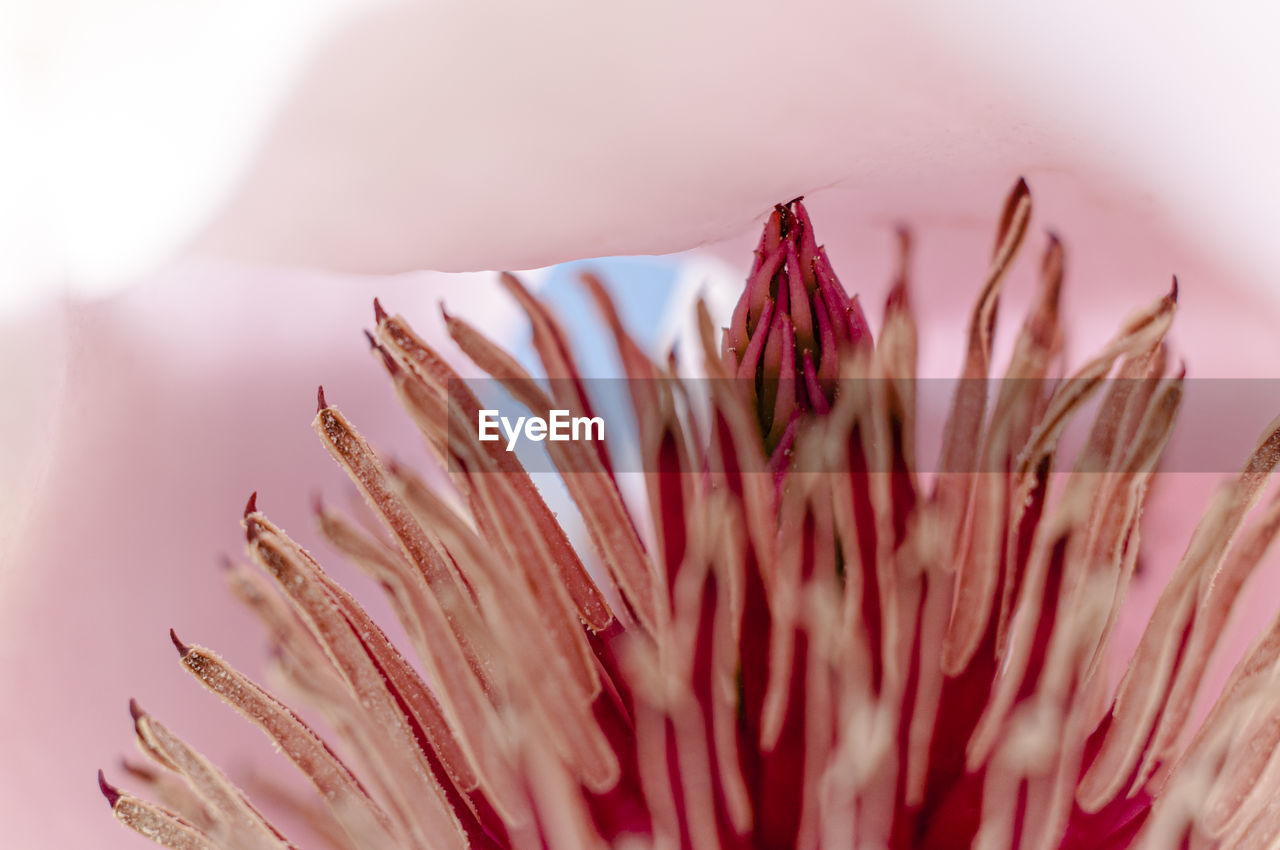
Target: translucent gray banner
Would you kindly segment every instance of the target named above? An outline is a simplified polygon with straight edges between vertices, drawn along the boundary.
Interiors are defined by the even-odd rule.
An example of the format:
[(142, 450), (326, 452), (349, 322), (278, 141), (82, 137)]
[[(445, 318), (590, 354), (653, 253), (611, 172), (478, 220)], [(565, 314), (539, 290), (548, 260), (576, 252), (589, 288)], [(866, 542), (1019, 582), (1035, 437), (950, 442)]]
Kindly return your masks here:
[[(592, 379), (581, 382), (536, 380), (530, 385), (506, 385), (492, 378), (451, 382), (450, 397), (454, 412), (449, 424), (451, 462), (456, 468), (471, 446), (514, 454), (528, 471), (575, 473), (597, 468), (586, 453), (570, 450), (571, 444), (590, 446), (597, 456), (605, 456), (615, 472), (649, 472), (672, 468), (656, 449), (641, 447), (635, 404), (641, 405), (641, 415), (658, 416), (662, 410), (674, 411), (685, 425), (686, 436), (707, 445), (710, 401), (718, 392), (754, 393), (753, 397), (773, 399), (780, 388), (744, 381), (730, 388), (705, 379), (633, 381), (625, 379)], [(1180, 411), (1156, 471), (1188, 473), (1232, 473), (1240, 470), (1280, 411), (1280, 379), (1186, 379), (1180, 383)], [(912, 450), (916, 472), (940, 472), (944, 424), (958, 392), (986, 399), (984, 436), (1001, 396), (1041, 399), (1030, 427), (1043, 421), (1045, 404), (1064, 388), (1061, 381), (921, 379), (907, 385), (914, 394), (915, 441)], [(1060, 436), (1055, 470), (1104, 471), (1083, 449), (1100, 418), (1115, 416), (1120, 407), (1107, 399), (1131, 398), (1152, 390), (1154, 383), (1106, 378), (1091, 385), (1088, 398), (1072, 416)], [(882, 397), (892, 389), (885, 380), (840, 380), (829, 386), (828, 397), (853, 405), (847, 409), (860, 416), (870, 414), (864, 400)], [(958, 472), (1006, 471), (1005, 458), (982, 452), (978, 445)], [(892, 452), (870, 452), (860, 466), (870, 472), (894, 470), (877, 468)], [(754, 470), (747, 452), (733, 460), (742, 471), (767, 471), (767, 465)], [(530, 402), (535, 398), (551, 402), (543, 409), (532, 409), (516, 400), (516, 395)], [(1122, 444), (1129, 429), (1114, 421)], [(790, 462), (803, 465), (806, 459), (797, 456)], [(579, 388), (585, 392), (586, 404), (580, 403)]]

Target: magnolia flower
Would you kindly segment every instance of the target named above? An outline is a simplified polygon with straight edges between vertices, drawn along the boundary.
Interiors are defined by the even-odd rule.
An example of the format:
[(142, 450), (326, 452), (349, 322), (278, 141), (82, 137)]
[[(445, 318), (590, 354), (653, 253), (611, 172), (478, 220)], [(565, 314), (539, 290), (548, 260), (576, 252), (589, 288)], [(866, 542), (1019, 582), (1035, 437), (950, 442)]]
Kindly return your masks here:
[[(725, 235), (707, 249), (746, 273), (756, 218), (775, 201), (804, 193), (833, 260), (879, 329), (896, 222), (911, 222), (920, 374), (953, 376), (971, 288), (988, 256), (987, 217), (1012, 174), (1026, 173), (1036, 189), (1037, 221), (1063, 232), (1072, 256), (1065, 298), (1071, 363), (1105, 344), (1117, 318), (1175, 269), (1183, 282), (1175, 343), (1195, 376), (1268, 376), (1276, 357), (1276, 150), (1275, 59), (1263, 10), (1096, 4), (1072, 6), (804, 3), (785, 12), (771, 2), (465, 4), (404, 2), (330, 29), (324, 14), (360, 2), (70, 3), (24, 5), (0, 37), (0, 110), (16, 106), (1, 213), (0, 313), (26, 283), (135, 284), (109, 301), (68, 303), (33, 319), (6, 315), (0, 344), (0, 725), (10, 731), (0, 789), (0, 831), (13, 846), (137, 847), (138, 839), (103, 818), (96, 788), (82, 779), (98, 763), (113, 771), (120, 712), (85, 708), (85, 695), (119, 706), (131, 695), (190, 735), (243, 783), (263, 769), (250, 736), (192, 684), (175, 688), (158, 635), (177, 622), (259, 677), (260, 635), (223, 596), (213, 562), (237, 537), (223, 510), (259, 486), (275, 520), (307, 538), (309, 490), (335, 491), (313, 442), (293, 436), (321, 378), (378, 445), (412, 453), (412, 425), (396, 417), (347, 331), (374, 291), (404, 311), (431, 343), (448, 346), (430, 304), (439, 298), (502, 340), (510, 331), (477, 279), (417, 274), (387, 279), (195, 264), (188, 259), (149, 273), (182, 246), (362, 271), (517, 267), (620, 252), (681, 250)], [(1216, 476), (1161, 474), (1144, 513), (1146, 561), (1114, 634), (1115, 658), (1127, 658)], [(1260, 571), (1224, 641), (1234, 650), (1272, 614), (1275, 579)], [(1017, 316), (1034, 290), (1032, 262), (1013, 268), (1000, 304)], [(620, 309), (634, 329), (657, 321), (633, 307), (645, 288), (635, 284)], [(324, 554), (336, 577), (359, 591), (361, 579)], [(333, 41), (313, 55), (307, 37), (321, 31)], [(1002, 363), (1013, 339), (996, 337), (996, 359)]]
[[(638, 348), (598, 280), (585, 279), (626, 368), (646, 469), (642, 516), (627, 505), (611, 455), (584, 441), (546, 444), (588, 532), (589, 550), (576, 548), (518, 460), (474, 431), (480, 401), (451, 365), (402, 318), (376, 306), (372, 343), (402, 404), (448, 474), (431, 478), (381, 458), (321, 389), (313, 430), (365, 499), (363, 517), (316, 505), (321, 534), (383, 587), (396, 623), (377, 619), (251, 498), (244, 512), (247, 563), (229, 562), (227, 579), (272, 636), (279, 692), (251, 680), (212, 650), (170, 633), (183, 667), (262, 730), (319, 794), (272, 784), (276, 804), (293, 813), (291, 838), (169, 725), (131, 704), (139, 748), (154, 764), (127, 768), (156, 803), (98, 779), (117, 819), (166, 847), (199, 848), (539, 846), (1072, 847), (1266, 846), (1275, 834), (1277, 625), (1262, 633), (1200, 725), (1192, 706), (1228, 612), (1280, 527), (1280, 499), (1245, 523), (1280, 455), (1280, 423), (1268, 425), (1242, 472), (1214, 495), (1163, 591), (1118, 688), (1107, 677), (1123, 603), (1145, 544), (1139, 520), (1184, 394), (1183, 371), (1171, 369), (1165, 341), (1177, 308), (1178, 287), (1119, 323), (1105, 346), (1052, 382), (1061, 366), (1063, 247), (1051, 239), (1042, 262), (1040, 291), (1016, 338), (1005, 376), (988, 398), (999, 293), (1031, 219), (1030, 193), (1021, 181), (1005, 204), (987, 277), (979, 283), (936, 476), (922, 474), (915, 445), (921, 403), (907, 246), (876, 337), (832, 270), (801, 202), (778, 207), (768, 221), (732, 323), (718, 335), (704, 306), (696, 318), (707, 382), (684, 383)], [(468, 357), (535, 415), (559, 408), (589, 416), (593, 406), (565, 328), (510, 275), (505, 286), (527, 315), (547, 387), (465, 320), (446, 315), (447, 332)], [(1072, 460), (1059, 446), (1071, 420), (1091, 416), (1088, 438)], [(328, 728), (324, 735), (289, 704), (304, 702)]]

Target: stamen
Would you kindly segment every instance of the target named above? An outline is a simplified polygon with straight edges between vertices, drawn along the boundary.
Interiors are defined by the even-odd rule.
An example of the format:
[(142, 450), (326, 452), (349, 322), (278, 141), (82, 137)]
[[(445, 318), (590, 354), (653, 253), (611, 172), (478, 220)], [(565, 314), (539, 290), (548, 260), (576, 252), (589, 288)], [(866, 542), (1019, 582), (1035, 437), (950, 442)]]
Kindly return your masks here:
[(310, 780), (352, 840), (360, 847), (394, 848), (404, 839), (392, 833), (390, 821), (341, 761), (300, 718), (213, 653), (203, 648), (184, 647), (180, 650), (183, 664), (200, 682), (257, 725), (273, 742)]

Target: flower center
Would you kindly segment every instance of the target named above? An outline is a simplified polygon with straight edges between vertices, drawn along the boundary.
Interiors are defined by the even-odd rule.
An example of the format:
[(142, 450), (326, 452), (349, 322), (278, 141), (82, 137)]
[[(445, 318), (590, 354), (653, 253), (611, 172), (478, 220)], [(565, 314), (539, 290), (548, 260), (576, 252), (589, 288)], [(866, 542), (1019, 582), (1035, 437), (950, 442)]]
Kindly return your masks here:
[(751, 381), (765, 446), (772, 452), (789, 446), (800, 416), (809, 412), (825, 415), (833, 401), (842, 350), (873, 345), (871, 333), (856, 297), (850, 297), (836, 276), (824, 248), (817, 243), (811, 221), (800, 198), (775, 207), (766, 223), (748, 280), (723, 341), (723, 357), (739, 379)]

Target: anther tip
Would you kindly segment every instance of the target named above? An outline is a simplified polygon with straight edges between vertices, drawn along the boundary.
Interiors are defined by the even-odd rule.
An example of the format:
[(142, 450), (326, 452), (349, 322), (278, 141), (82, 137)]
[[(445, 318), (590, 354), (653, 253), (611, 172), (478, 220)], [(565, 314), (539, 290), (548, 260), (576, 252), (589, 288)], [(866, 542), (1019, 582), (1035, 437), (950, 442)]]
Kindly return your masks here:
[(317, 413), (321, 412), (329, 406), (325, 397), (323, 386), (322, 385), (318, 387), (317, 394)]
[(378, 324), (380, 324), (389, 317), (387, 313), (381, 304), (379, 299), (375, 297), (373, 301), (375, 319)]
[(175, 630), (171, 628), (169, 632), (170, 637), (173, 644), (177, 650), (180, 656), (184, 657), (189, 653), (190, 648), (180, 640), (176, 634)]
[(129, 704), (129, 710), (131, 718), (136, 722), (145, 716), (145, 712), (141, 708), (136, 699), (130, 697)]
[(251, 492), (251, 494), (245, 506), (243, 516), (246, 518), (257, 511), (256, 501), (257, 497), (257, 491)]
[(114, 810), (116, 804), (122, 794), (105, 779), (103, 771), (99, 769), (97, 774), (99, 789), (110, 805)]

